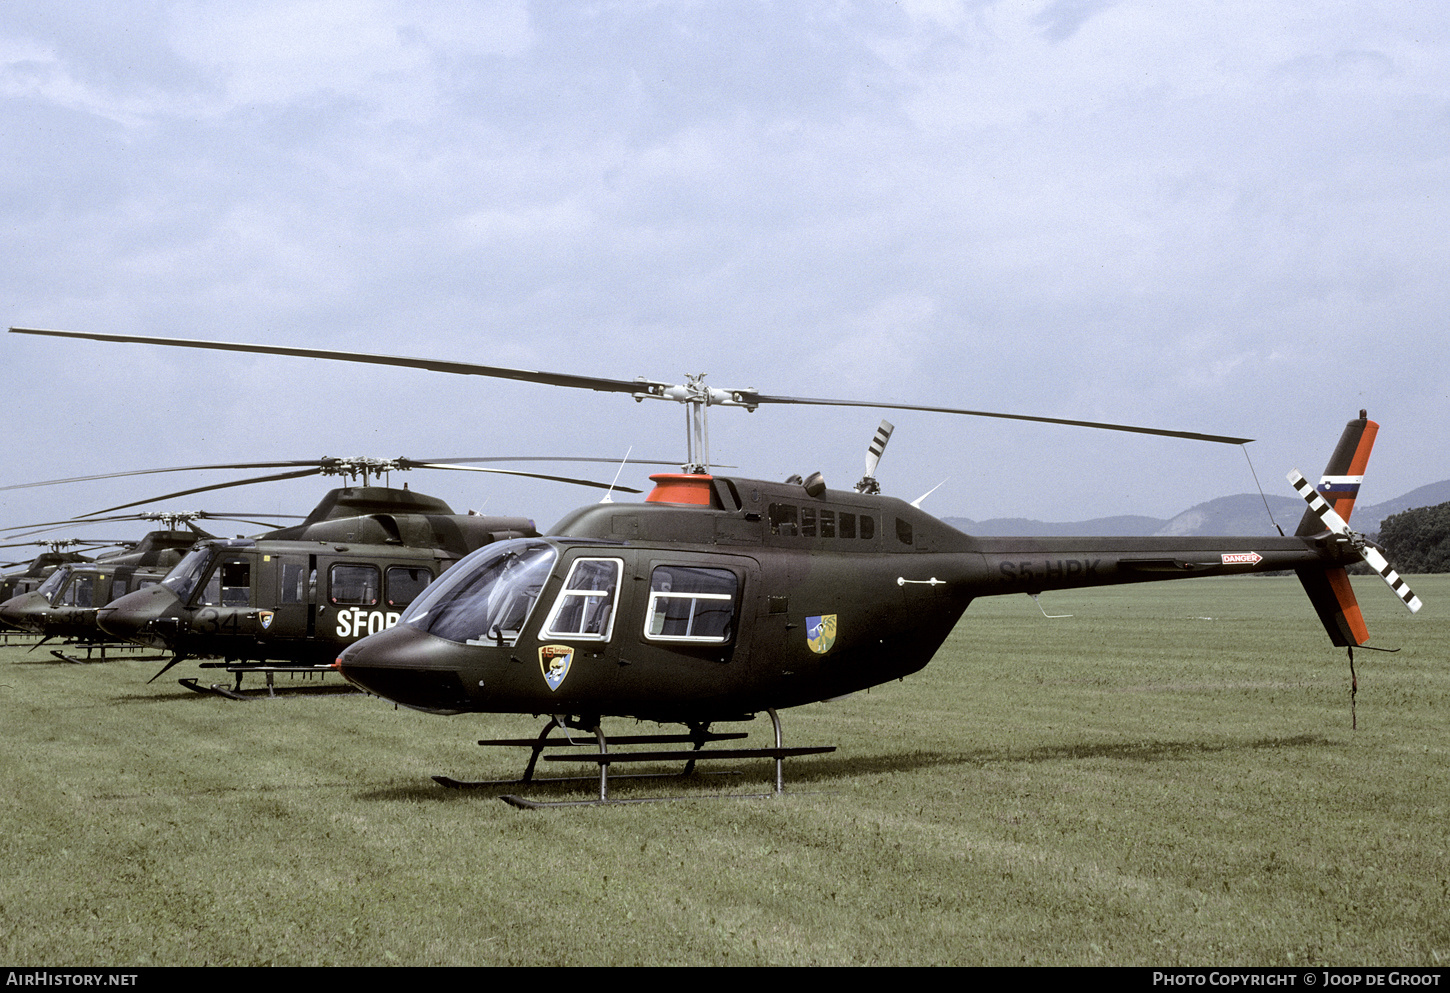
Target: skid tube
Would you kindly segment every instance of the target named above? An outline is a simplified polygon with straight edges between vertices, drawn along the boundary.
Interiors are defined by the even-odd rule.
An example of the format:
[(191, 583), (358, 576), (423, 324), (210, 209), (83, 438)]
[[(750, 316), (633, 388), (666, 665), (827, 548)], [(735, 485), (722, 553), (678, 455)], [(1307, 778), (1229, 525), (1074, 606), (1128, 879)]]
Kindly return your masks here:
[[(255, 663), (205, 661), (198, 663), (201, 668), (221, 668), (235, 676), (234, 685), (230, 688), (218, 683), (204, 685), (195, 677), (182, 678), (177, 681), (181, 686), (202, 694), (213, 694), (228, 699), (240, 701), (276, 698), (274, 676), (278, 673), (302, 675), (308, 679), (315, 674), (320, 678), (333, 671), (330, 666), (304, 665), (270, 665)], [(260, 690), (250, 693), (242, 692), (242, 677), (248, 673), (258, 673), (263, 675), (265, 680), (265, 694)], [(339, 693), (353, 693), (357, 691), (345, 683), (335, 689)]]
[[(128, 644), (107, 642), (78, 642), (71, 643), (75, 649), (85, 648), (86, 655), (83, 660), (78, 654), (71, 654), (62, 649), (51, 649), (51, 655), (57, 659), (79, 665), (84, 665), (114, 661), (154, 661), (167, 657), (165, 656), (135, 654), (141, 650), (140, 646)], [(114, 654), (108, 658), (106, 653), (108, 648), (122, 654)], [(98, 651), (100, 655), (99, 659), (93, 658), (93, 653)]]
[[(833, 752), (837, 746), (783, 747), (780, 721), (773, 707), (767, 711), (772, 721), (775, 747), (704, 750), (706, 742), (747, 738), (744, 732), (710, 733), (707, 725), (691, 725), (689, 734), (629, 735), (606, 737), (598, 720), (588, 730), (594, 736), (597, 752), (543, 756), (546, 761), (595, 763), (599, 766), (598, 799), (571, 801), (542, 801), (515, 794), (500, 795), (501, 800), (523, 809), (660, 802), (699, 799), (766, 799), (784, 795), (783, 768), (785, 758)], [(668, 779), (691, 775), (698, 760), (768, 758), (775, 760), (774, 792), (753, 794), (734, 793), (613, 799), (609, 794), (610, 766), (623, 763), (685, 761), (685, 768), (679, 774), (668, 774)], [(536, 739), (491, 739), (478, 742), (484, 746), (521, 746), (531, 748), (531, 755), (523, 775), (515, 780), (466, 782), (435, 775), (434, 780), (447, 788), (472, 789), (512, 785), (549, 784), (593, 781), (594, 777), (564, 777), (534, 780), (533, 776), (540, 754), (548, 747), (577, 747), (587, 743), (568, 738), (566, 722), (554, 715)], [(684, 744), (693, 744), (693, 749), (609, 752), (610, 745)], [(666, 778), (667, 774), (615, 774), (613, 778)], [(565, 727), (565, 739), (549, 739), (549, 734), (557, 727)]]

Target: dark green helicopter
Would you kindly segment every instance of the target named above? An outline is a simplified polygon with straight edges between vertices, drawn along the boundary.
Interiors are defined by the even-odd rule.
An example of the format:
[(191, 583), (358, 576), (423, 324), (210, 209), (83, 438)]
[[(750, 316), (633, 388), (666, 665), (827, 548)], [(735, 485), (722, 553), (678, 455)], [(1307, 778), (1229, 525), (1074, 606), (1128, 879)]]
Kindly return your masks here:
[[(753, 390), (716, 390), (694, 376), (685, 385), (569, 376), (418, 359), (257, 345), (37, 331), (33, 333), (361, 361), (584, 388), (687, 403), (690, 459), (680, 474), (661, 474), (644, 504), (588, 506), (566, 517), (548, 535), (499, 542), (471, 554), (403, 611), (398, 624), (344, 649), (337, 664), (350, 683), (403, 705), (444, 715), (471, 712), (553, 715), (538, 738), (482, 742), (534, 748), (520, 783), (528, 783), (555, 727), (590, 732), (597, 750), (570, 758), (599, 764), (599, 802), (621, 802), (608, 797), (608, 769), (621, 762), (747, 756), (774, 758), (778, 795), (784, 757), (829, 749), (783, 747), (777, 709), (839, 697), (917, 672), (928, 663), (974, 598), (1204, 576), (1295, 570), (1333, 643), (1352, 651), (1369, 640), (1345, 567), (1368, 560), (1413, 612), (1421, 605), (1377, 551), (1346, 524), (1378, 427), (1363, 414), (1347, 425), (1318, 489), (1295, 480), (1310, 506), (1293, 537), (977, 538), (956, 530), (909, 503), (881, 495), (873, 474), (891, 427), (885, 424), (867, 454), (866, 476), (851, 490), (828, 489), (819, 475), (780, 483), (717, 475), (709, 472), (706, 414), (711, 405), (812, 404), (911, 409), (1066, 424), (1234, 444), (1248, 439), (1102, 423), (926, 406), (768, 396)], [(747, 719), (768, 712), (776, 734), (774, 748), (700, 751), (706, 742), (742, 735), (712, 733), (713, 724)], [(612, 715), (687, 726), (687, 735), (605, 736), (601, 722)], [(693, 743), (695, 750), (616, 752), (611, 744)]]
[(532, 520), (520, 516), (457, 515), (444, 501), (404, 488), (367, 484), (384, 473), (429, 467), (485, 471), (604, 487), (610, 484), (517, 470), (487, 469), (438, 461), (324, 458), (320, 460), (178, 468), (174, 470), (287, 465), (294, 468), (283, 474), (198, 487), (158, 499), (275, 479), (311, 475), (347, 475), (364, 483), (330, 490), (302, 523), (249, 538), (205, 537), (191, 545), (184, 558), (147, 588), (110, 601), (95, 612), (95, 623), (109, 637), (164, 650), (173, 656), (160, 674), (187, 658), (215, 658), (237, 678), (235, 687), (201, 686), (195, 679), (181, 680), (189, 688), (237, 697), (244, 672), (271, 674), (326, 669), (343, 646), (395, 623), (402, 609), (449, 566), (468, 553), (495, 541), (537, 534)]
[[(0, 623), (43, 637), (40, 645), (58, 638), (77, 643), (86, 649), (86, 659), (58, 650), (51, 653), (60, 659), (77, 663), (91, 660), (92, 651), (99, 649), (104, 661), (106, 648), (115, 643), (98, 628), (96, 617), (98, 609), (127, 594), (156, 584), (179, 562), (198, 537), (212, 537), (191, 522), (207, 515), (196, 512), (131, 514), (129, 519), (154, 520), (165, 524), (166, 528), (149, 532), (125, 550), (101, 555), (98, 559), (60, 564), (36, 589), (12, 597), (0, 604)], [(179, 530), (177, 524), (187, 524), (188, 530)]]
[[(73, 549), (82, 548), (92, 551), (127, 543), (74, 538), (53, 538), (18, 542), (10, 542), (0, 546), (11, 548), (44, 546), (50, 550), (41, 553), (23, 569), (0, 576), (0, 636), (8, 645), (13, 637), (22, 636), (29, 642), (34, 633), (16, 628), (5, 619), (4, 604), (11, 599), (36, 591), (60, 568), (73, 564), (93, 562), (93, 557)], [(22, 563), (9, 563), (13, 566)]]
[(0, 604), (15, 596), (35, 590), (62, 564), (93, 561), (92, 557), (76, 550), (63, 550), (83, 547), (91, 550), (113, 546), (116, 542), (73, 538), (63, 539), (56, 538), (0, 544), (2, 548), (45, 547), (50, 550), (41, 553), (28, 563), (8, 563), (5, 568), (25, 564), (25, 568), (0, 576)]

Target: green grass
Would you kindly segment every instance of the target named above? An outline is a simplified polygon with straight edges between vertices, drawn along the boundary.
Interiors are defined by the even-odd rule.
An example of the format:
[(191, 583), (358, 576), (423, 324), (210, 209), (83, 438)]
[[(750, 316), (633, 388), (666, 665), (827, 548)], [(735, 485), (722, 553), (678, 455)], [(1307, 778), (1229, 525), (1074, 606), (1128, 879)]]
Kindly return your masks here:
[[(119, 662), (87, 667), (39, 661), (45, 650), (0, 649), (0, 858), (0, 961), (29, 965), (254, 964), (1443, 964), (1450, 959), (1450, 637), (1450, 576), (1413, 578), (1427, 607), (1412, 619), (1374, 578), (1355, 581), (1375, 641), (1401, 653), (1357, 652), (1359, 730), (1351, 731), (1346, 655), (1331, 647), (1294, 579), (1207, 580), (1046, 596), (1049, 621), (1025, 597), (978, 601), (925, 672), (847, 700), (784, 711), (787, 744), (839, 744), (838, 753), (787, 763), (787, 799), (690, 802), (525, 812), (484, 794), (443, 791), (427, 778), (434, 772), (469, 778), (515, 775), (525, 753), (475, 747), (477, 737), (532, 735), (540, 725), (529, 717), (431, 717), (358, 696), (303, 694), (245, 704), (194, 695), (167, 678), (146, 686), (155, 663)], [(738, 790), (766, 787), (769, 765), (747, 763)]]

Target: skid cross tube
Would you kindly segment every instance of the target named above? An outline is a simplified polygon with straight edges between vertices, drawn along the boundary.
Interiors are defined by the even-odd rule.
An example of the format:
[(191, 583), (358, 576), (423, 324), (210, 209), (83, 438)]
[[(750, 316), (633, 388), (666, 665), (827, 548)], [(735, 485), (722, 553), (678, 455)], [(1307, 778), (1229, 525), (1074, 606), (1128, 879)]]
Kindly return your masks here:
[[(568, 739), (549, 738), (555, 728), (566, 727), (565, 721), (554, 715), (536, 738), (483, 739), (478, 742), (481, 746), (528, 747), (531, 753), (523, 774), (516, 780), (462, 781), (435, 775), (434, 780), (447, 788), (474, 789), (495, 786), (588, 782), (595, 777), (556, 777), (534, 780), (537, 763), (546, 748), (583, 749), (592, 745), (594, 750), (545, 755), (545, 761), (594, 763), (599, 767), (597, 799), (575, 801), (540, 801), (513, 794), (499, 797), (512, 805), (527, 808), (654, 802), (702, 798), (769, 798), (784, 795), (783, 767), (785, 758), (834, 752), (835, 746), (784, 747), (779, 716), (770, 708), (774, 745), (766, 748), (704, 749), (706, 743), (748, 738), (745, 732), (710, 732), (708, 724), (692, 725), (688, 734), (606, 735), (597, 719), (586, 728), (592, 739)], [(670, 796), (619, 799), (609, 796), (610, 767), (631, 763), (685, 762), (684, 771), (677, 773), (614, 774), (612, 778), (675, 778), (692, 775), (697, 760), (727, 760), (767, 758), (775, 761), (775, 779), (773, 792), (756, 794), (709, 794), (698, 797)], [(691, 748), (611, 752), (610, 747), (654, 744), (690, 744)], [(583, 723), (569, 725), (585, 731)]]

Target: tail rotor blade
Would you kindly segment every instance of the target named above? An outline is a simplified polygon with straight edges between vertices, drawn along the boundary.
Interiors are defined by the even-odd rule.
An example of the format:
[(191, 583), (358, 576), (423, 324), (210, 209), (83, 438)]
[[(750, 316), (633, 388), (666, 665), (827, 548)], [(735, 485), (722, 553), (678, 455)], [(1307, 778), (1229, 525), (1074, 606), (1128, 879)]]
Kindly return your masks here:
[(881, 457), (894, 429), (894, 425), (890, 421), (882, 420), (868, 448), (865, 461), (865, 476), (874, 478)]
[(882, 420), (867, 450), (865, 461), (865, 474), (855, 487), (856, 491), (866, 494), (877, 494), (881, 491), (874, 474), (894, 428), (889, 421)]
[(1367, 545), (1359, 551), (1363, 558), (1390, 587), (1412, 613), (1420, 611), (1422, 603), (1379, 551), (1372, 546)]

